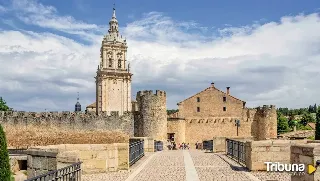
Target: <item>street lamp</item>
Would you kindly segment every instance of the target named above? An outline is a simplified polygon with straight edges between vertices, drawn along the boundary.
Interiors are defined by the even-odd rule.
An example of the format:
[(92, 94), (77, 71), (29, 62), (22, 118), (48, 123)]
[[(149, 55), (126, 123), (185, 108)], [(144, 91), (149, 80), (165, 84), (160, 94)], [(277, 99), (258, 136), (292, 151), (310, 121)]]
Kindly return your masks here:
[(237, 137), (238, 135), (238, 130), (240, 126), (240, 120), (235, 120), (235, 126), (237, 126)]

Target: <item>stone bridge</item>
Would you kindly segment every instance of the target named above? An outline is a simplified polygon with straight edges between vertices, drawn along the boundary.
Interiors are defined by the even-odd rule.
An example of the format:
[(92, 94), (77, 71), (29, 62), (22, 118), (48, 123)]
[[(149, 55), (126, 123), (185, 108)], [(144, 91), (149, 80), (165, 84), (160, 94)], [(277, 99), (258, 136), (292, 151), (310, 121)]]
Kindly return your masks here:
[(290, 175), (286, 173), (278, 173), (272, 174), (264, 172), (249, 172), (243, 167), (222, 153), (205, 153), (204, 151), (196, 150), (169, 150), (153, 153), (147, 152), (145, 157), (140, 160), (131, 168), (129, 172), (124, 171), (122, 172), (104, 173), (98, 174), (82, 175), (82, 181), (104, 180), (121, 181), (147, 181), (151, 180), (156, 181), (163, 181), (167, 180), (174, 181), (208, 181), (212, 180), (217, 181), (248, 181), (271, 180), (286, 181), (290, 180)]

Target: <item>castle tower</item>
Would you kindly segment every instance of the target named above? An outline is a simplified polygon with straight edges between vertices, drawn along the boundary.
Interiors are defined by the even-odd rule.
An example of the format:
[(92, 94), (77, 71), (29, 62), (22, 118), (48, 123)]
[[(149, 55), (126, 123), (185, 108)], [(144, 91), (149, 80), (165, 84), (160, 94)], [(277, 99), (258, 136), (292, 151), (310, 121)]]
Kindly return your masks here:
[(118, 22), (116, 18), (115, 8), (113, 8), (113, 14), (111, 19), (109, 23), (109, 27), (108, 34), (104, 36), (101, 47), (100, 52), (100, 65), (98, 65), (97, 74), (95, 78), (96, 80), (96, 113), (99, 114), (102, 112), (106, 112), (109, 116), (113, 112), (118, 112), (119, 115), (123, 115), (124, 112), (131, 111), (132, 107), (131, 102), (131, 78), (133, 74), (131, 74), (129, 69), (129, 65), (127, 65), (127, 44), (125, 39), (120, 35), (119, 30)]
[(257, 108), (258, 120), (258, 127), (257, 125), (258, 130), (257, 134), (257, 139), (260, 140), (272, 139), (277, 138), (277, 115), (275, 105), (269, 105), (271, 106), (265, 105), (262, 107)]
[(163, 141), (167, 139), (167, 119), (166, 96), (166, 92), (164, 91), (156, 90), (156, 94), (153, 94), (153, 91), (139, 91), (137, 94), (137, 98), (136, 96), (139, 112), (140, 113), (138, 122), (143, 125), (139, 126), (142, 133), (138, 134), (141, 136), (146, 137), (151, 137), (155, 140)]

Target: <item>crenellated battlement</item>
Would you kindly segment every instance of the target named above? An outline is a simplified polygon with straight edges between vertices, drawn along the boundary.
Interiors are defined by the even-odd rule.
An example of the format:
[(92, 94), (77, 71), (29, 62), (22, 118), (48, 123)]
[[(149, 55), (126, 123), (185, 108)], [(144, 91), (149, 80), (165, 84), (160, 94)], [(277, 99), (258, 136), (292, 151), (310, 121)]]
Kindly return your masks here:
[(145, 90), (143, 91), (138, 91), (137, 94), (137, 99), (138, 97), (147, 96), (155, 96), (162, 97), (166, 97), (166, 93), (165, 91), (157, 90), (156, 91), (155, 95), (152, 90)]
[(275, 105), (263, 105), (261, 108), (260, 106), (256, 108), (256, 109), (260, 111), (261, 110), (270, 110), (274, 109), (275, 111), (276, 107)]
[(4, 117), (18, 117), (23, 118), (27, 117), (31, 118), (32, 117), (36, 118), (41, 117), (79, 117), (98, 118), (104, 118), (108, 119), (125, 117), (130, 114), (132, 113), (128, 112), (125, 112), (124, 115), (119, 116), (118, 112), (114, 111), (109, 115), (108, 116), (107, 112), (100, 112), (102, 113), (98, 115), (97, 116), (95, 112), (86, 112), (88, 113), (82, 112), (63, 111), (61, 112), (56, 111), (50, 112), (36, 112), (16, 111), (0, 111), (0, 119)]
[(99, 115), (97, 115), (93, 112), (84, 113), (82, 112), (71, 112), (67, 111), (59, 112), (36, 112), (14, 111), (0, 111), (0, 123), (4, 125), (8, 124), (11, 125), (34, 126), (39, 126), (54, 127), (75, 129), (84, 130), (117, 130), (122, 131), (130, 135), (133, 135), (133, 114), (130, 112), (125, 112), (123, 115), (119, 116), (118, 112), (113, 112), (109, 116), (105, 111)]

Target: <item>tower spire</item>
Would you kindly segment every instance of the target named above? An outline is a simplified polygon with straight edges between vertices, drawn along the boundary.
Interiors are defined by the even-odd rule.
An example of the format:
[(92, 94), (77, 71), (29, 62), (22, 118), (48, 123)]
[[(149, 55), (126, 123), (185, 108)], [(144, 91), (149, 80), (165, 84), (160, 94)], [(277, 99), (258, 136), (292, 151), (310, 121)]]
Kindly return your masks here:
[(113, 5), (113, 13), (112, 18), (115, 19), (116, 19), (115, 6), (115, 2)]
[(75, 112), (81, 112), (81, 104), (79, 102), (79, 92), (77, 92), (78, 96), (77, 99), (77, 103), (75, 105)]
[(79, 92), (76, 93), (78, 94), (77, 101), (79, 101)]

